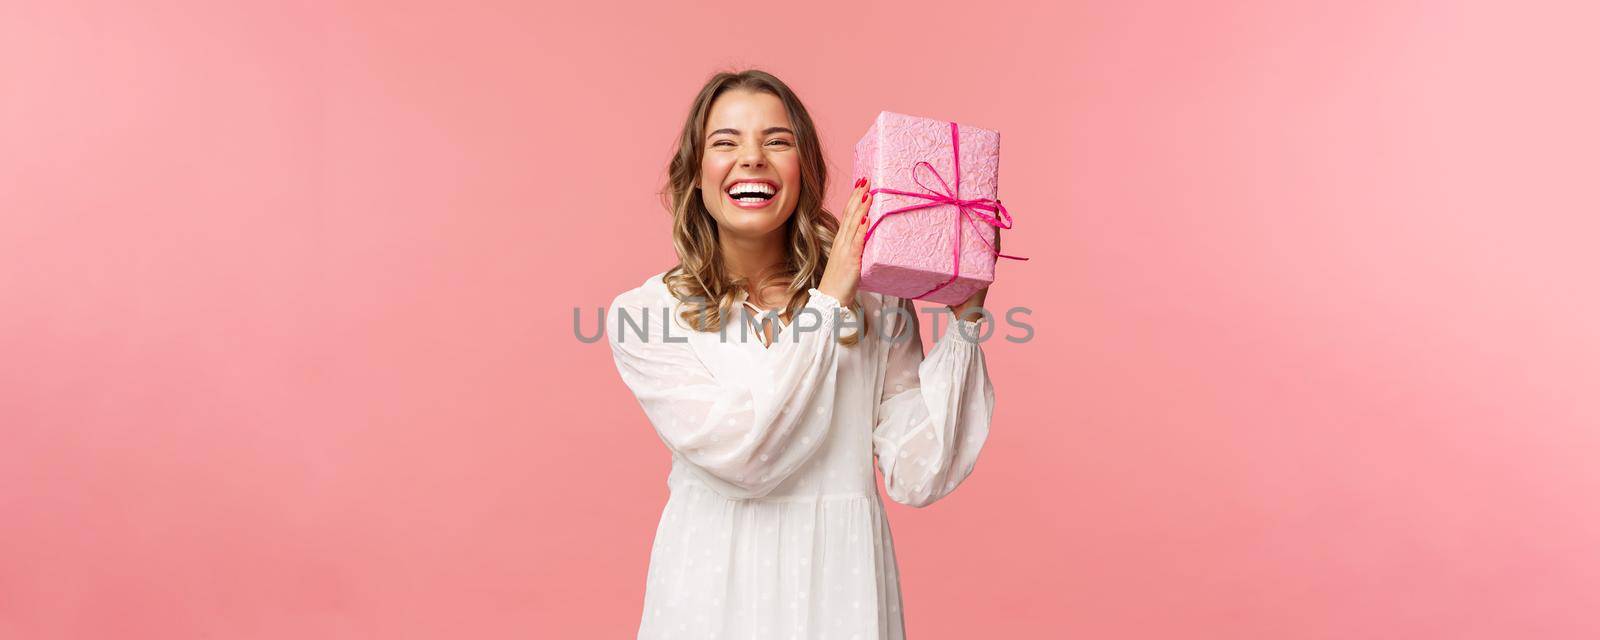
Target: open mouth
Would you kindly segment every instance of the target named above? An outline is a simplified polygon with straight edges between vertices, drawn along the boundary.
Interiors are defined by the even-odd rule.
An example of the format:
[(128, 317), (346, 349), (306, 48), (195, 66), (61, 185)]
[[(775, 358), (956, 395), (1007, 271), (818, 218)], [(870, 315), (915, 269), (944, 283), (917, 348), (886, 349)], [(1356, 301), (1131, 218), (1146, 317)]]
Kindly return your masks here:
[(728, 189), (727, 194), (730, 199), (743, 208), (758, 208), (764, 206), (775, 198), (778, 188), (774, 185), (764, 182), (739, 182)]

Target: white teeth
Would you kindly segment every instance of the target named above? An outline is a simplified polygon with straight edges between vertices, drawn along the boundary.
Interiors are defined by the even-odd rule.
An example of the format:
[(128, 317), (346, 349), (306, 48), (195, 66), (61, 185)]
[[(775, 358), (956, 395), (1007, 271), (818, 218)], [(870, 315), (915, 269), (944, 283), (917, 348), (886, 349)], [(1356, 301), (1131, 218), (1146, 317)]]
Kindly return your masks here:
[(737, 195), (745, 193), (761, 193), (771, 195), (775, 195), (775, 189), (769, 185), (762, 183), (744, 182), (734, 185), (729, 191), (730, 195)]

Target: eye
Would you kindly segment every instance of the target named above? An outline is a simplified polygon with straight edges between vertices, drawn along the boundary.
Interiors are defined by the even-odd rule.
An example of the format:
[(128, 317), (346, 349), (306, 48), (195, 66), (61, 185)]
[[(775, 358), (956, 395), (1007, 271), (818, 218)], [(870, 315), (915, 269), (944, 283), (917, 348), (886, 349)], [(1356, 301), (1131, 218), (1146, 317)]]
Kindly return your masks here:
[(730, 141), (726, 140), (720, 140), (716, 142), (711, 146), (720, 146), (724, 144), (730, 144), (728, 145), (734, 144)]
[(781, 139), (776, 139), (769, 142), (769, 144), (774, 142), (782, 144), (786, 146), (790, 144), (787, 140)]

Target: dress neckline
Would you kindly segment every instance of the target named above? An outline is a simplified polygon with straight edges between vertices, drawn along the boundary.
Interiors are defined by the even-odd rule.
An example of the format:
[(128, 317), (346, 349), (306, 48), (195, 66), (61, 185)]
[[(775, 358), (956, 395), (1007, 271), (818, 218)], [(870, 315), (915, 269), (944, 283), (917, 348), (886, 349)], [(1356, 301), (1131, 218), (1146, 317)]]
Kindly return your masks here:
[[(744, 308), (748, 308), (754, 313), (755, 317), (748, 320), (752, 325), (757, 337), (755, 344), (764, 352), (769, 350), (784, 334), (793, 320), (785, 321), (780, 317), (785, 307), (778, 307), (771, 309), (761, 309), (749, 301), (748, 291), (741, 289), (735, 294), (735, 300)], [(761, 324), (768, 318), (774, 318), (774, 329), (771, 343), (766, 342), (764, 329)], [(740, 312), (741, 323), (746, 322), (747, 316)]]

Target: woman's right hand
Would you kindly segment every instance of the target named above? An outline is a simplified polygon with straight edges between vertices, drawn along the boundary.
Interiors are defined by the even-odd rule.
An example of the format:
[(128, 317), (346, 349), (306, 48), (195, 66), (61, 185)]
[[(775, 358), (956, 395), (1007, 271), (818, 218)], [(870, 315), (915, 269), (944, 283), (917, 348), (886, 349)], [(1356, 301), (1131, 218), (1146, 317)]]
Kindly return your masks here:
[(856, 181), (856, 187), (847, 198), (846, 211), (834, 240), (827, 264), (817, 289), (837, 299), (841, 305), (848, 307), (853, 303), (860, 277), (861, 259), (867, 229), (866, 218), (873, 199), (868, 182), (863, 178)]

